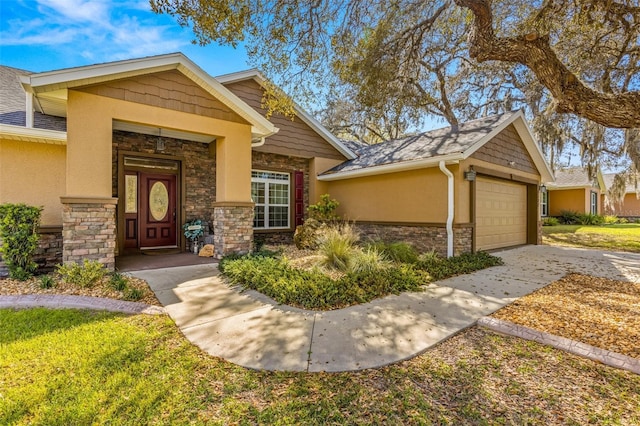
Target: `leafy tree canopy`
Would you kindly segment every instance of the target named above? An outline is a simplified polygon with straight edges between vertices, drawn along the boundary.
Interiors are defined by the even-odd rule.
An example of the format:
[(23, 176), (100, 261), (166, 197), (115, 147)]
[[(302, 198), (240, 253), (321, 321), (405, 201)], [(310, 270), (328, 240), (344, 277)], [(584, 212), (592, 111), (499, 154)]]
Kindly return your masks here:
[[(252, 62), (280, 87), (300, 101), (325, 105), (324, 120), (333, 131), (373, 142), (399, 136), (410, 128), (417, 128), (425, 117), (438, 117), (450, 124), (488, 114), (524, 107), (539, 141), (552, 164), (561, 166), (572, 146), (579, 146), (582, 163), (592, 166), (606, 164), (637, 173), (640, 169), (640, 73), (640, 6), (638, 0), (533, 0), (525, 3), (502, 0), (397, 0), (393, 1), (363, 0), (149, 0), (155, 12), (173, 14), (181, 25), (192, 26), (197, 43), (245, 44)], [(273, 88), (268, 104), (278, 110), (277, 94)], [(317, 97), (319, 91), (325, 99), (321, 103)]]

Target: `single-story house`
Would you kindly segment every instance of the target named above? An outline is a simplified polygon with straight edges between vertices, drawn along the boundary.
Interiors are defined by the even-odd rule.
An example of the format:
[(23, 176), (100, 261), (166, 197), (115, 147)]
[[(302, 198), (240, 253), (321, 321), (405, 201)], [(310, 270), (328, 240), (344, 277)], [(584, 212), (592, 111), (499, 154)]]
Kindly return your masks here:
[(619, 217), (632, 218), (640, 218), (640, 189), (631, 180), (627, 180), (624, 197), (619, 201), (614, 201), (609, 197), (608, 192), (612, 186), (615, 175), (615, 173), (602, 174), (603, 180), (603, 185), (602, 204), (604, 208), (604, 213), (608, 215), (614, 215)]
[(582, 214), (600, 214), (603, 212), (601, 198), (602, 173), (598, 170), (595, 177), (591, 179), (588, 172), (585, 168), (577, 167), (555, 170), (555, 182), (550, 182), (546, 183), (546, 189), (541, 198), (541, 214), (543, 217), (550, 216), (560, 216), (563, 211), (567, 211), (576, 212)]
[(303, 223), (307, 207), (326, 192), (341, 202), (339, 213), (356, 224), (364, 234), (386, 239), (411, 241), (422, 248), (433, 248), (448, 254), (536, 243), (540, 240), (539, 185), (554, 178), (520, 111), (502, 114), (374, 146), (364, 146), (339, 140), (297, 105), (293, 119), (275, 114), (268, 119), (261, 105), (264, 79), (255, 69), (214, 78), (180, 53), (151, 57), (38, 73), (0, 66), (2, 89), (0, 112), (0, 203), (17, 202), (43, 206), (41, 253), (50, 262), (70, 262), (93, 258), (113, 269), (116, 256), (160, 248), (186, 249), (181, 225), (195, 218), (210, 223), (216, 256), (251, 251), (254, 238), (270, 241), (290, 241), (296, 226)]

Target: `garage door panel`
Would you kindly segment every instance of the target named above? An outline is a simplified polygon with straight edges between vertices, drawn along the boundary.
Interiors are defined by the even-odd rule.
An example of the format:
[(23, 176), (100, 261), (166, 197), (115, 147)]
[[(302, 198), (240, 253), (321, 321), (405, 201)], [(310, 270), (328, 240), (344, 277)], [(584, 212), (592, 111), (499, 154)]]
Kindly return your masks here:
[(523, 244), (527, 243), (527, 206), (526, 185), (493, 179), (478, 178), (476, 182), (476, 249), (485, 250)]

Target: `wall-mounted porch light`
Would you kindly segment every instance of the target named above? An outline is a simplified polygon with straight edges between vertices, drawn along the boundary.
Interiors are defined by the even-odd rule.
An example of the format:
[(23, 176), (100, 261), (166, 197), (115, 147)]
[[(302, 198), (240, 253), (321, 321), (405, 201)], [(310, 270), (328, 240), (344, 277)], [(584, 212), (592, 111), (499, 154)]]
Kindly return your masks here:
[(467, 181), (474, 181), (476, 178), (476, 174), (475, 170), (472, 169), (474, 168), (470, 168), (470, 169), (464, 172), (464, 179)]
[(161, 133), (161, 128), (159, 128), (159, 133), (158, 138), (156, 142), (156, 151), (157, 151), (161, 152), (165, 150), (165, 142), (162, 138)]
[(540, 193), (544, 194), (547, 193), (547, 188), (542, 182), (539, 187)]

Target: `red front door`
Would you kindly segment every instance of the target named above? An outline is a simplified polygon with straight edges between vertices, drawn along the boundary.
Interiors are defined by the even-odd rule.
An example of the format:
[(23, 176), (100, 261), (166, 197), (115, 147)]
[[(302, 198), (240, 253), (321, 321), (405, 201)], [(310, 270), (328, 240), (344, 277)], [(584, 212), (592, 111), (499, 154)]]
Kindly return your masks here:
[(176, 175), (150, 174), (140, 173), (140, 198), (139, 219), (140, 239), (139, 243), (141, 248), (149, 248), (177, 246), (176, 199)]

